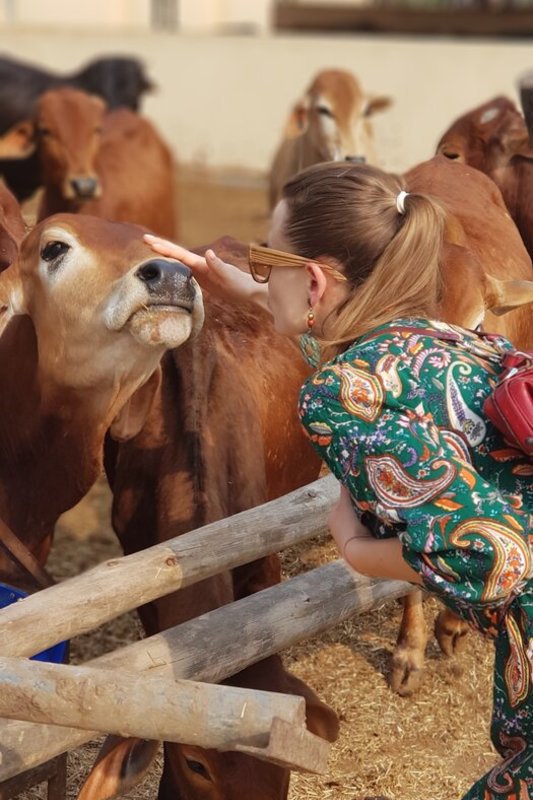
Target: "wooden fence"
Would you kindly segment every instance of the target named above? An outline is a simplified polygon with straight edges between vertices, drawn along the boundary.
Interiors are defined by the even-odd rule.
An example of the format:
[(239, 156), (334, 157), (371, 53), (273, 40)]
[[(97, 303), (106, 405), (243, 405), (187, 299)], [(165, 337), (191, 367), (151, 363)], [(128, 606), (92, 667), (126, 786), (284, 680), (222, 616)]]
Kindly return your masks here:
[[(300, 769), (323, 770), (328, 746), (303, 728), (302, 699), (286, 696), (280, 701), (271, 693), (203, 685), (197, 682), (214, 684), (293, 644), (326, 630), (356, 613), (366, 611), (410, 591), (409, 583), (371, 580), (356, 573), (342, 561), (335, 561), (86, 663), (83, 667), (28, 662), (26, 658), (63, 640), (85, 633), (133, 608), (208, 577), (308, 539), (324, 531), (327, 513), (338, 495), (338, 483), (330, 475), (277, 500), (198, 529), (132, 555), (110, 560), (88, 571), (9, 606), (0, 613), (0, 717), (0, 781), (4, 781), (88, 741), (103, 731), (163, 740), (188, 741), (205, 746), (237, 750)], [(118, 724), (109, 710), (131, 706), (131, 713)], [(219, 708), (226, 723), (219, 727), (207, 709)], [(240, 630), (239, 648), (235, 648), (234, 630)], [(164, 712), (165, 703), (172, 703), (172, 713)], [(249, 702), (251, 714), (242, 714)], [(209, 646), (198, 648), (201, 640)]]

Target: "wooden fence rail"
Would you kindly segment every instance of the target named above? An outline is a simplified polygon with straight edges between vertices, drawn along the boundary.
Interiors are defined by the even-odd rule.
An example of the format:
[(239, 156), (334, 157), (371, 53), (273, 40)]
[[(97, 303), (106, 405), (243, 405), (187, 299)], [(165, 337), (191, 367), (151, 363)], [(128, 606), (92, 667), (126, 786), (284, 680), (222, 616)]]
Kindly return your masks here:
[(294, 725), (305, 723), (305, 700), (299, 696), (164, 677), (156, 674), (146, 675), (127, 668), (103, 668), (34, 662), (25, 659), (0, 657), (0, 714), (5, 717), (24, 720), (149, 739), (191, 743), (203, 747), (229, 750), (237, 743), (263, 745), (268, 742), (273, 717), (277, 716)]
[(8, 607), (0, 615), (0, 654), (6, 656), (31, 656), (63, 640), (85, 633), (118, 616), (152, 600), (216, 574), (293, 545), (322, 532), (325, 527), (327, 512), (338, 495), (338, 484), (332, 476), (327, 476), (276, 500), (211, 524), (131, 555), (106, 561), (76, 577), (65, 581)]

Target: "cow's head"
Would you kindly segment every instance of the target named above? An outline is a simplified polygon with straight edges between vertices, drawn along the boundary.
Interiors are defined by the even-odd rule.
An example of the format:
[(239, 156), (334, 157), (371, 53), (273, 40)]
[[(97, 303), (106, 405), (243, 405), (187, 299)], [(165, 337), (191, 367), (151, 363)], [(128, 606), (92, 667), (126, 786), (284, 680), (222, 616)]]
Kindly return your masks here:
[(437, 147), (437, 153), (444, 155), (448, 159), (472, 166), (488, 175), (507, 164), (516, 155), (533, 155), (529, 145), (529, 135), (524, 119), (511, 100), (503, 96), (499, 96), (467, 113), (456, 120), (441, 138)]
[(0, 137), (0, 158), (26, 158), (38, 149), (44, 182), (57, 188), (63, 199), (82, 201), (100, 196), (101, 187), (95, 161), (101, 142), (106, 105), (100, 97), (67, 87), (48, 90), (38, 99), (34, 119), (21, 121)]
[(92, 390), (95, 400), (103, 395), (112, 400), (108, 414), (119, 409), (126, 399), (150, 377), (165, 349), (178, 346), (200, 329), (203, 321), (203, 307), (200, 291), (189, 269), (179, 262), (164, 258), (155, 258), (153, 252), (143, 241), (143, 229), (135, 225), (110, 222), (90, 216), (62, 214), (50, 217), (36, 226), (22, 242), (17, 270), (17, 279), (11, 288), (10, 304), (13, 312), (31, 316), (38, 344), (41, 387), (55, 387), (56, 392), (68, 389), (86, 392)]
[[(256, 800), (285, 800), (288, 792), (290, 772), (287, 768), (263, 761), (241, 753), (207, 750), (192, 745), (166, 744), (164, 769), (157, 800), (242, 800), (247, 797)], [(121, 795), (128, 791), (144, 777), (158, 751), (158, 744), (137, 739), (122, 739), (118, 737), (109, 737), (101, 751), (96, 764), (78, 796), (78, 800), (107, 800)], [(305, 697), (307, 728), (328, 741), (335, 741), (338, 735), (339, 724), (337, 716), (329, 706), (322, 702), (309, 686), (284, 669), (278, 656), (272, 656), (244, 670), (224, 683), (245, 687), (296, 694)]]
[(345, 70), (333, 69), (322, 71), (315, 77), (301, 101), (293, 109), (292, 116), (294, 129), (303, 132), (307, 130), (312, 145), (324, 160), (343, 160), (347, 158), (362, 161), (373, 158), (373, 154), (369, 152), (371, 132), (368, 119), (377, 112), (387, 109), (391, 104), (391, 99), (383, 96), (370, 96), (364, 92), (355, 76)]

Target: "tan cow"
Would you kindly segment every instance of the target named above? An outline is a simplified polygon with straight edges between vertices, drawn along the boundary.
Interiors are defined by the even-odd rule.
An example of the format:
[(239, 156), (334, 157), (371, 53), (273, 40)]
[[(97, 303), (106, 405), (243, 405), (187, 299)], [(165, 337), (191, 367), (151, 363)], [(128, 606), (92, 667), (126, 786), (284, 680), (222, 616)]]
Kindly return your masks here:
[(531, 257), (533, 258), (533, 147), (530, 143), (528, 129), (523, 117), (512, 101), (505, 97), (498, 96), (463, 115), (454, 122), (442, 136), (437, 147), (437, 152), (452, 160), (474, 167), (492, 178), (500, 190), (508, 210), (516, 224)]
[(36, 148), (40, 164), (43, 193), (38, 212), (38, 220), (62, 212), (90, 214), (115, 221), (125, 221), (142, 225), (161, 235), (173, 237), (176, 233), (175, 168), (172, 153), (152, 124), (129, 109), (121, 107), (106, 114), (106, 103), (100, 98), (75, 89), (64, 87), (45, 92), (38, 100), (34, 120), (20, 123), (0, 138), (0, 157), (28, 157)]
[(328, 69), (318, 73), (291, 112), (283, 133), (283, 138), (276, 152), (270, 169), (269, 190), (270, 208), (274, 207), (280, 197), (282, 188), (287, 180), (306, 167), (323, 161), (348, 159), (376, 164), (376, 156), (374, 150), (371, 116), (390, 107), (392, 101), (389, 97), (368, 95), (362, 88), (358, 80), (352, 73), (338, 69)]
[[(173, 260), (157, 258), (142, 240), (143, 228), (80, 215), (56, 215), (39, 224), (21, 241), (19, 258), (0, 275), (0, 515), (39, 560), (44, 563), (58, 516), (81, 499), (102, 471), (104, 434), (110, 425), (131, 425), (142, 410), (143, 397), (156, 379), (159, 361), (166, 348), (177, 346), (200, 329), (203, 318), (202, 296), (188, 268)], [(12, 564), (0, 560), (0, 580), (21, 584)], [(128, 403), (128, 419), (121, 413), (133, 394), (137, 405)]]
[[(321, 465), (299, 427), (296, 411), (299, 389), (308, 371), (294, 343), (274, 331), (268, 314), (250, 306), (236, 307), (204, 293), (206, 319), (200, 336), (164, 356), (161, 363), (161, 379), (139, 432), (127, 439), (113, 428), (106, 447), (106, 468), (113, 493), (113, 525), (126, 553), (131, 553), (282, 495), (317, 478)], [(159, 800), (216, 798), (220, 800), (285, 800), (288, 788), (289, 770), (280, 766), (259, 762), (249, 756), (166, 743), (164, 768), (159, 791)], [(201, 582), (141, 607), (140, 614), (146, 632), (151, 635), (280, 581), (279, 557), (271, 556)], [(128, 790), (141, 776), (155, 753), (154, 743), (112, 739), (107, 745), (81, 794), (79, 800), (100, 800)], [(233, 676), (229, 684), (301, 694), (306, 699), (308, 728), (332, 741), (338, 733), (338, 717), (307, 686), (284, 669), (279, 656), (273, 656)], [(220, 255), (241, 263), (246, 260), (247, 248), (226, 237), (213, 245)]]

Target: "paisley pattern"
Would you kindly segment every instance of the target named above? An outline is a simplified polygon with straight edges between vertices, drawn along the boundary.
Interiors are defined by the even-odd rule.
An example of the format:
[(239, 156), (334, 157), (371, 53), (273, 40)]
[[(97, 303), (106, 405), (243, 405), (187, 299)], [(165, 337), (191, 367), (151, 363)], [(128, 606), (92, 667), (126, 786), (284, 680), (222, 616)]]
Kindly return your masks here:
[(393, 509), (415, 507), (440, 495), (454, 479), (456, 471), (455, 467), (447, 461), (433, 464), (432, 469), (442, 467), (444, 471), (442, 475), (435, 479), (419, 480), (413, 479), (394, 456), (369, 456), (366, 461), (366, 469), (369, 481), (377, 497), (381, 502), (383, 507), (389, 506)]
[[(395, 321), (360, 338), (346, 352), (326, 364), (304, 384), (300, 398), (300, 420), (319, 454), (352, 495), (355, 507), (365, 514), (365, 525), (373, 517), (379, 521), (368, 525), (376, 537), (397, 535), (402, 542), (405, 561), (420, 574), (427, 589), (439, 595), (449, 607), (496, 642), (496, 656), (491, 737), (503, 760), (471, 789), (463, 800), (522, 800), (533, 797), (533, 584), (532, 557), (533, 465), (523, 453), (511, 447), (483, 416), (483, 403), (501, 372), (501, 351), (512, 347), (504, 338), (491, 341), (442, 322), (412, 319)], [(459, 343), (438, 336), (441, 331), (460, 333)]]
[(340, 396), (344, 408), (352, 414), (370, 422), (374, 421), (379, 415), (383, 398), (382, 385), (378, 379), (369, 373), (348, 365), (332, 367), (333, 372), (340, 378)]

